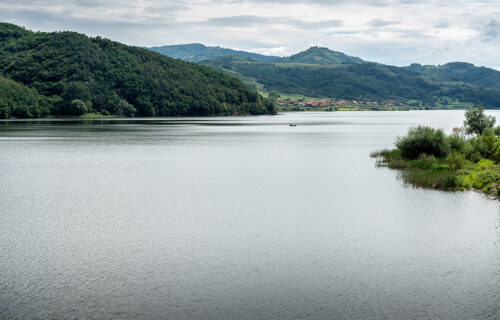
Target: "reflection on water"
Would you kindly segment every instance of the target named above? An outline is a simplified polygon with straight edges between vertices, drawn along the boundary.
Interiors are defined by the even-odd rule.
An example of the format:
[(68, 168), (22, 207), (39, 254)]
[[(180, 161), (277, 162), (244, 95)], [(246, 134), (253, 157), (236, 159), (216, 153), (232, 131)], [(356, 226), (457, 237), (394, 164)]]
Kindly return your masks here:
[(0, 319), (80, 318), (159, 319), (365, 319), (498, 319), (500, 315), (500, 224), (498, 203), (473, 192), (444, 192), (403, 187), (395, 171), (376, 167), (370, 151), (391, 147), (396, 135), (404, 134), (410, 125), (425, 124), (450, 130), (463, 122), (463, 111), (422, 111), (418, 112), (368, 112), (300, 113), (253, 117), (80, 120), (0, 121)]

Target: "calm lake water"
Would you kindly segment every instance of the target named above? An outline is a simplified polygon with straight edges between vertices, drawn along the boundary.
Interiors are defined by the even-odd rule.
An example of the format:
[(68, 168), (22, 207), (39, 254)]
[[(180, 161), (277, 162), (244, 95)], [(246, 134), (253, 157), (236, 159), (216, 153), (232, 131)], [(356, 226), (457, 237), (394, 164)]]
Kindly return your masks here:
[[(445, 192), (404, 187), (396, 171), (375, 167), (375, 160), (369, 157), (370, 151), (391, 147), (395, 138), (413, 125), (426, 124), (448, 130), (463, 123), (463, 111), (292, 113), (277, 116), (77, 121), (0, 121), (0, 319), (442, 319), (500, 319), (500, 203), (473, 192)], [(500, 112), (491, 112), (500, 120)]]

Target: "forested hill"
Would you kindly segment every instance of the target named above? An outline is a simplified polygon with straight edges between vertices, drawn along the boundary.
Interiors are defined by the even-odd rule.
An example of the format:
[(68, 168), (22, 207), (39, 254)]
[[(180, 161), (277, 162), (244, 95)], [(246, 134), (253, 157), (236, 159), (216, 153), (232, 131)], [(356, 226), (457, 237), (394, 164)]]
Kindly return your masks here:
[[(366, 62), (362, 63), (339, 63), (325, 64), (298, 62), (282, 62), (262, 63), (235, 56), (228, 56), (201, 62), (204, 64), (238, 77), (250, 84), (265, 91), (275, 90), (280, 94), (297, 94), (310, 97), (356, 100), (393, 101), (405, 103), (412, 101), (418, 101), (427, 106), (449, 105), (449, 101), (481, 104), (488, 108), (500, 108), (500, 87), (498, 79), (500, 72), (492, 69), (476, 67), (468, 64), (451, 64), (440, 67), (423, 66), (413, 65), (409, 67), (398, 67)], [(320, 56), (312, 59), (322, 60)]]
[(199, 62), (241, 79), (250, 85), (264, 91), (275, 91), (279, 94), (288, 95), (299, 95), (310, 97), (355, 100), (391, 101), (405, 103), (421, 104), (438, 108), (452, 104), (467, 103), (481, 104), (488, 108), (500, 108), (500, 72), (493, 69), (478, 67), (468, 63), (451, 63), (440, 66), (424, 66), (416, 64), (406, 67), (398, 67), (369, 62), (323, 47), (312, 47), (307, 50), (288, 57), (275, 59), (267, 62), (249, 57), (233, 54), (205, 60)]
[(442, 65), (435, 66), (433, 65), (427, 65), (413, 64), (407, 68), (414, 71), (428, 75), (438, 80), (460, 81), (473, 84), (484, 87), (500, 89), (500, 72), (491, 68), (483, 67), (477, 67), (472, 64), (463, 62), (453, 62)]
[(236, 55), (262, 62), (270, 62), (279, 59), (279, 57), (262, 55), (255, 53), (224, 48), (218, 47), (211, 47), (196, 43), (191, 44), (172, 45), (148, 48), (151, 50), (171, 57), (180, 59), (191, 62), (199, 62), (205, 60), (213, 59), (224, 56), (231, 55)]
[(324, 65), (347, 64), (356, 64), (367, 63), (360, 58), (347, 55), (341, 52), (331, 50), (327, 48), (321, 47), (312, 47), (304, 51), (291, 56), (282, 58), (275, 62), (288, 63), (292, 63), (315, 64)]
[[(56, 32), (52, 33), (32, 32), (11, 24), (0, 23), (0, 84), (2, 91), (0, 98), (0, 117), (6, 118), (14, 116), (25, 117), (34, 117), (51, 115), (79, 115), (89, 112), (98, 112), (106, 114), (134, 116), (220, 115), (239, 114), (255, 114), (274, 113), (274, 106), (241, 81), (208, 67), (173, 59), (145, 49), (129, 46), (98, 37), (92, 38), (73, 32)], [(8, 89), (9, 94), (2, 94)], [(27, 104), (22, 101), (33, 101)]]

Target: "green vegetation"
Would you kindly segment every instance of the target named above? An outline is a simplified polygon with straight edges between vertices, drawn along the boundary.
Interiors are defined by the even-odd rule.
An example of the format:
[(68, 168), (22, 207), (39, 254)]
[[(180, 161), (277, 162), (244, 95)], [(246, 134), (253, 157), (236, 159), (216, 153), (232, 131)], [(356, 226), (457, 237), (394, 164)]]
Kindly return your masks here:
[(500, 86), (495, 88), (483, 87), (473, 82), (457, 81), (446, 79), (438, 79), (427, 74), (411, 68), (402, 68), (373, 63), (352, 63), (325, 65), (316, 64), (276, 62), (263, 63), (250, 59), (237, 56), (225, 56), (216, 59), (200, 62), (204, 64), (237, 77), (258, 89), (266, 91), (277, 91), (281, 95), (300, 95), (319, 98), (324, 97), (334, 99), (382, 101), (387, 100), (402, 102), (412, 108), (438, 108), (442, 109), (462, 107), (466, 105), (482, 104), (490, 108), (500, 108)]
[(44, 117), (50, 113), (50, 109), (47, 98), (39, 95), (37, 91), (24, 85), (0, 76), (0, 119), (12, 116), (22, 118)]
[(312, 47), (307, 50), (288, 57), (282, 58), (276, 62), (289, 63), (314, 64), (325, 65), (348, 64), (361, 64), (366, 62), (359, 58), (355, 57), (349, 56), (341, 52), (333, 51), (327, 48), (319, 47)]
[[(196, 61), (239, 78), (255, 89), (264, 92), (277, 91), (281, 96), (292, 95), (302, 95), (317, 99), (319, 98), (351, 100), (391, 101), (404, 104), (404, 108), (376, 108), (381, 110), (432, 109), (463, 109), (476, 104), (481, 104), (488, 108), (500, 108), (500, 72), (491, 68), (477, 67), (469, 63), (455, 62), (439, 66), (425, 66), (414, 64), (408, 67), (396, 67), (367, 62), (359, 58), (350, 56), (326, 48), (314, 47), (286, 58), (268, 57), (247, 52), (212, 47), (218, 54), (204, 54), (208, 47), (196, 45), (171, 46), (175, 52), (174, 56), (190, 61)], [(356, 106), (341, 107), (339, 110), (366, 110)], [(281, 105), (280, 110), (294, 110), (298, 107)], [(309, 108), (297, 108), (305, 111)]]
[(254, 59), (255, 61), (268, 62), (279, 59), (279, 57), (262, 55), (254, 53), (229, 49), (218, 47), (211, 47), (196, 43), (191, 44), (173, 45), (158, 47), (151, 47), (150, 50), (175, 58), (181, 59), (185, 61), (194, 62), (199, 62), (204, 60), (213, 59), (224, 56), (231, 55), (236, 55), (247, 58)]
[(488, 88), (500, 88), (500, 72), (491, 68), (481, 67), (477, 67), (470, 63), (458, 62), (454, 62), (436, 66), (431, 65), (423, 66), (419, 64), (413, 64), (407, 68), (429, 76), (437, 80), (444, 80), (469, 83)]
[(469, 129), (469, 133), (472, 133), (481, 135), (487, 130), (493, 128), (494, 124), (495, 124), (496, 120), (493, 116), (484, 116), (484, 109), (481, 105), (476, 108), (471, 108), (467, 110), (465, 115), (466, 119), (464, 122), (465, 127)]
[[(411, 128), (406, 136), (400, 137), (395, 141), (396, 149), (379, 151), (372, 153), (372, 157), (378, 157), (377, 165), (401, 170), (400, 176), (405, 182), (418, 187), (454, 190), (475, 189), (491, 195), (500, 196), (500, 136), (500, 127), (493, 129), (493, 123), (491, 117), (485, 116), (482, 106), (469, 109), (466, 114), (465, 128), (455, 128), (452, 134), (447, 137), (442, 130), (421, 126)], [(488, 127), (479, 133), (472, 127), (477, 123), (488, 123)]]
[(222, 115), (241, 114), (275, 114), (274, 105), (240, 80), (207, 67), (170, 58), (148, 50), (129, 46), (98, 37), (92, 38), (73, 32), (58, 32), (52, 33), (32, 32), (11, 24), (0, 23), (0, 86), (2, 94), (0, 98), (0, 118), (16, 117), (73, 116), (96, 113), (103, 115), (134, 116)]

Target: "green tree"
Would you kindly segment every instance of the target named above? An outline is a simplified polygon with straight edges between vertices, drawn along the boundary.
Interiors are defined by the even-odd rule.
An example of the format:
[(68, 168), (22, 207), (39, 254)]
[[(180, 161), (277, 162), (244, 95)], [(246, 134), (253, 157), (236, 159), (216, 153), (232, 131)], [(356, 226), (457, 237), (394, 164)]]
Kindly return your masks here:
[(466, 120), (464, 120), (464, 125), (469, 133), (473, 133), (481, 135), (486, 129), (493, 128), (496, 121), (495, 117), (491, 116), (486, 116), (484, 112), (484, 107), (480, 105), (475, 106), (477, 107), (470, 108), (466, 110), (465, 115)]
[(272, 102), (276, 102), (279, 96), (278, 92), (274, 90), (272, 90), (269, 92), (268, 99)]
[(137, 111), (135, 107), (126, 101), (122, 99), (120, 99), (120, 100), (116, 106), (115, 109), (115, 114), (120, 115), (131, 117), (134, 117)]
[(441, 129), (437, 129), (425, 126), (419, 126), (410, 128), (407, 135), (403, 137), (399, 137), (396, 141), (396, 146), (401, 152), (402, 157), (405, 159), (417, 159), (421, 154), (431, 155), (438, 157), (444, 157), (448, 155), (451, 149), (450, 143), (447, 137)]
[(80, 116), (88, 112), (88, 110), (87, 105), (83, 101), (78, 99), (74, 99), (70, 104), (70, 110), (69, 108), (70, 113), (69, 114), (73, 115)]

